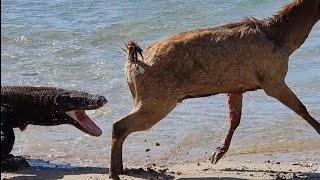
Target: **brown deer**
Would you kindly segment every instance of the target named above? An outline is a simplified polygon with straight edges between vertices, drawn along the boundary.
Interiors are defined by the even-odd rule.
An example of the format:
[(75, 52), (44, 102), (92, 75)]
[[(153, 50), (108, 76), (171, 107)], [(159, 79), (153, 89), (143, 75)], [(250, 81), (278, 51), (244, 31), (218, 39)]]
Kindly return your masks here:
[(157, 41), (143, 50), (134, 42), (129, 42), (125, 48), (128, 58), (126, 66), (126, 78), (131, 91), (134, 102), (134, 108), (129, 115), (113, 124), (111, 154), (110, 178), (118, 178), (123, 171), (122, 152), (122, 146), (125, 139), (132, 132), (148, 130), (174, 109), (176, 105), (185, 99), (209, 96), (221, 93), (228, 93), (229, 115), (229, 130), (223, 144), (211, 156), (211, 162), (216, 163), (228, 150), (233, 134), (240, 122), (242, 105), (242, 93), (263, 88), (266, 94), (277, 99), (304, 119), (320, 134), (320, 124), (310, 115), (305, 107), (285, 83), (285, 79), (288, 69), (289, 56), (302, 45), (314, 25), (320, 18), (320, 0), (294, 0), (270, 18), (259, 20), (252, 18), (248, 18), (240, 22), (225, 25), (210, 29), (201, 29), (178, 34), (163, 40)]

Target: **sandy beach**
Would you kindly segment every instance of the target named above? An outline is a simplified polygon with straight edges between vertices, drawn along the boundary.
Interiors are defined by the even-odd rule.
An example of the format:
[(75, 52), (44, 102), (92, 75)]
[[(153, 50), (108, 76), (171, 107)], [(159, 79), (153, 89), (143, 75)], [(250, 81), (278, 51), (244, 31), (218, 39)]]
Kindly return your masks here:
[[(204, 179), (302, 179), (320, 179), (320, 156), (317, 158), (310, 159), (307, 154), (289, 153), (277, 154), (256, 154), (236, 155), (228, 156), (216, 165), (211, 164), (208, 160), (203, 160), (196, 162), (186, 162), (169, 165), (152, 163), (141, 166), (131, 166), (125, 165), (125, 175), (121, 175), (120, 179)], [(21, 170), (13, 173), (5, 172), (1, 173), (1, 179), (68, 179), (72, 180), (81, 179), (108, 179), (109, 167), (70, 167), (62, 168), (57, 166), (56, 168), (51, 166), (52, 167), (31, 167), (25, 170)], [(286, 160), (280, 157), (292, 157), (286, 159)], [(51, 162), (46, 162), (49, 166)], [(295, 156), (299, 156), (299, 158), (295, 158)]]

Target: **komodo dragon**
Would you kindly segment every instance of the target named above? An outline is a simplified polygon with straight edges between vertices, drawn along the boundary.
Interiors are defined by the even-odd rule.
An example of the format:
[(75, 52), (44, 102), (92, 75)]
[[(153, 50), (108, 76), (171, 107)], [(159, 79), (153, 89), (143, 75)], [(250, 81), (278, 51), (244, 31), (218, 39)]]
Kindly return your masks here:
[(15, 171), (24, 164), (23, 166), (28, 166), (28, 165), (24, 158), (16, 158), (12, 155), (10, 155), (15, 139), (13, 128), (20, 128), (21, 131), (25, 130), (28, 124), (46, 126), (51, 126), (63, 124), (69, 124), (73, 125), (82, 131), (93, 136), (100, 136), (102, 133), (101, 129), (86, 115), (85, 110), (93, 110), (101, 107), (108, 102), (105, 97), (101, 96), (92, 95), (85, 92), (49, 87), (36, 87), (14, 86), (1, 86), (1, 170), (10, 171)]

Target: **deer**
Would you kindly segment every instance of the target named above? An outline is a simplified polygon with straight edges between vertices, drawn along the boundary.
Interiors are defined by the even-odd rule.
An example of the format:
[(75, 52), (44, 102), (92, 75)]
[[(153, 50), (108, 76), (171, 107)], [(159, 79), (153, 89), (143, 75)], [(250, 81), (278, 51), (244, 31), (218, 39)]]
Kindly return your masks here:
[(234, 133), (240, 123), (242, 108), (243, 93), (261, 89), (269, 96), (276, 99), (300, 116), (320, 135), (320, 123), (311, 116), (305, 106), (288, 86), (285, 81), (288, 70), (289, 56), (303, 44), (315, 24), (320, 18), (320, 0), (293, 0), (272, 16), (261, 20), (250, 17), (241, 21), (207, 29), (199, 29), (180, 33), (155, 42), (144, 49), (140, 48), (136, 42), (130, 40), (124, 47), (127, 57), (125, 68), (126, 79), (130, 89), (134, 106), (130, 114), (113, 124), (112, 131), (111, 158), (109, 177), (116, 179), (123, 173), (122, 150), (123, 143), (127, 136), (134, 132), (148, 130), (161, 120), (179, 104), (185, 99), (211, 96), (222, 93), (227, 95), (229, 114), (228, 120), (229, 128), (223, 142), (210, 157), (212, 163), (217, 163), (228, 150)]

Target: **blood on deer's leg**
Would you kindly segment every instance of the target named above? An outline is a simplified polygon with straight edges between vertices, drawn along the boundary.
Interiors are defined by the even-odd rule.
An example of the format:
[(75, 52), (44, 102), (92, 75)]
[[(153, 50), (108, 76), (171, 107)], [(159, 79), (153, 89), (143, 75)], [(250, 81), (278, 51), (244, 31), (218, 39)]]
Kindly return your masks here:
[(243, 99), (242, 93), (234, 94), (230, 94), (232, 93), (228, 94), (229, 116), (228, 120), (229, 124), (229, 129), (227, 134), (222, 145), (218, 147), (214, 153), (210, 156), (211, 163), (215, 163), (216, 164), (223, 156), (228, 150), (229, 147), (232, 139), (233, 134), (237, 127), (239, 126), (241, 117), (242, 103), (242, 97)]

